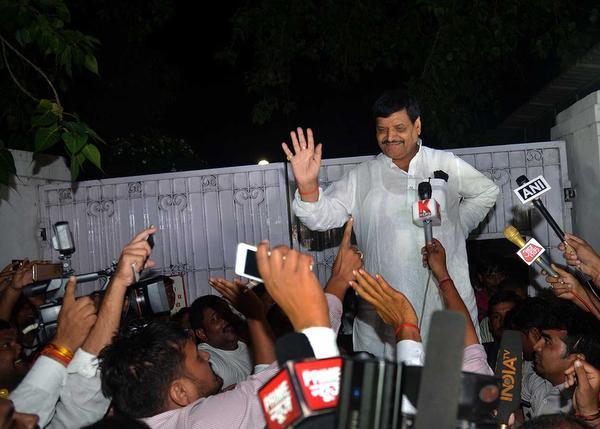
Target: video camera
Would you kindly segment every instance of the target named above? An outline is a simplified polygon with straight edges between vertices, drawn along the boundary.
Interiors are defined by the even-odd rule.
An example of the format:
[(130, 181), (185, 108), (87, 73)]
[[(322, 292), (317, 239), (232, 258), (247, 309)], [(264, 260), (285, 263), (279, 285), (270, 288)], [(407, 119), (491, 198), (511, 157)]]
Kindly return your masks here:
[[(42, 345), (50, 341), (56, 333), (58, 315), (62, 306), (62, 302), (69, 277), (74, 276), (78, 284), (95, 281), (100, 281), (99, 291), (105, 290), (112, 275), (116, 268), (117, 262), (113, 261), (110, 267), (99, 271), (82, 274), (75, 274), (71, 264), (71, 257), (76, 250), (68, 222), (63, 221), (54, 223), (52, 242), (53, 248), (60, 253), (59, 259), (62, 264), (62, 276), (42, 282), (37, 282), (26, 286), (23, 290), (23, 294), (27, 297), (44, 294), (45, 302), (38, 308), (39, 316), (36, 328), (38, 344)], [(129, 287), (127, 294), (129, 303), (126, 313), (131, 309), (136, 318), (150, 317), (153, 315), (166, 313), (170, 311), (164, 283), (164, 276), (150, 274)]]

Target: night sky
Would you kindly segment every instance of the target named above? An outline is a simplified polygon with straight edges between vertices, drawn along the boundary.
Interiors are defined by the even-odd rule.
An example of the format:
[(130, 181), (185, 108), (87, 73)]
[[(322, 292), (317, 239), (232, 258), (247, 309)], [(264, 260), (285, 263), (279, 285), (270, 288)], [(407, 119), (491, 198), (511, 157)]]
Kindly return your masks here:
[[(268, 123), (260, 125), (252, 123), (251, 110), (256, 100), (245, 85), (245, 67), (249, 63), (243, 54), (235, 67), (218, 58), (218, 54), (230, 43), (232, 30), (231, 19), (238, 6), (237, 2), (208, 3), (192, 1), (175, 1), (167, 19), (156, 25), (152, 24), (153, 17), (138, 14), (146, 2), (140, 1), (119, 3), (100, 0), (92, 0), (84, 3), (70, 5), (73, 27), (102, 41), (97, 53), (101, 77), (84, 73), (78, 74), (69, 85), (65, 99), (110, 145), (113, 139), (133, 134), (148, 135), (165, 135), (187, 141), (197, 154), (197, 159), (177, 169), (209, 168), (253, 164), (264, 158), (272, 162), (285, 160), (279, 144), (289, 137), (289, 130), (297, 126), (312, 127), (319, 142), (324, 143), (324, 158), (374, 154), (378, 153), (369, 112), (373, 101), (383, 90), (397, 87), (400, 79), (396, 70), (377, 68), (363, 75), (354, 85), (338, 86), (319, 81), (299, 63), (293, 86), (293, 92), (296, 109), (288, 114), (277, 112)], [(499, 100), (500, 112), (485, 120), (484, 127), (492, 129), (515, 108), (524, 102), (561, 70), (556, 60), (551, 56), (543, 61), (528, 61), (527, 56), (521, 59), (520, 79), (506, 75), (504, 99)], [(114, 157), (108, 148), (101, 148), (106, 176), (118, 176), (141, 172), (124, 169), (128, 162)], [(171, 166), (148, 168), (148, 173), (171, 171)], [(81, 178), (98, 178), (98, 173), (87, 169)], [(426, 138), (428, 122), (426, 110), (422, 117)], [(455, 142), (454, 147), (469, 145), (468, 142)]]

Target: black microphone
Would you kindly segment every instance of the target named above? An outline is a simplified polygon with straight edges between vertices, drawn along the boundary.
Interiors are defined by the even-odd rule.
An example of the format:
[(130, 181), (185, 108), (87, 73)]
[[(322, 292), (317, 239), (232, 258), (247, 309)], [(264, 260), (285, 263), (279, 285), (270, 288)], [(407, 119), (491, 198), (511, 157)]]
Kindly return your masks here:
[[(541, 199), (539, 197), (532, 200), (532, 202), (551, 227), (562, 242), (565, 242), (565, 234), (549, 212), (546, 208)], [(516, 179), (516, 183), (521, 186), (530, 181), (525, 175), (521, 175)]]
[(280, 366), (283, 366), (287, 361), (310, 358), (316, 357), (307, 337), (303, 333), (291, 332), (277, 339), (275, 346), (275, 349), (277, 360)]
[(504, 330), (502, 337), (497, 359), (495, 371), (495, 375), (502, 380), (497, 418), (499, 428), (503, 429), (508, 428), (508, 422), (511, 414), (515, 412), (520, 406), (521, 400), (522, 365), (523, 361), (521, 332), (513, 330)]

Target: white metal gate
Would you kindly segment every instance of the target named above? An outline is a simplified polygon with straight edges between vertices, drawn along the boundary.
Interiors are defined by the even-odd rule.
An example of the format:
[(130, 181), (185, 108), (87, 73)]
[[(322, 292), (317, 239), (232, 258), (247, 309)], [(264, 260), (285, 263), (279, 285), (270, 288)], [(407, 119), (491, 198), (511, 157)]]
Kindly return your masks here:
[[(289, 164), (277, 163), (264, 166), (252, 166), (151, 175), (45, 186), (40, 190), (41, 227), (50, 232), (52, 223), (63, 220), (69, 221), (75, 236), (77, 250), (73, 258), (73, 267), (79, 274), (106, 268), (119, 254), (122, 247), (138, 231), (151, 224), (159, 227), (153, 257), (166, 275), (184, 275), (189, 301), (212, 291), (206, 282), (209, 276), (233, 276), (237, 242), (256, 243), (266, 238), (273, 244), (291, 244), (297, 249), (323, 248), (313, 253), (317, 263), (319, 277), (323, 283), (327, 278), (336, 253), (340, 235), (338, 231), (313, 234), (307, 233), (290, 211), (288, 202), (295, 188)], [(501, 186), (501, 193), (495, 207), (470, 238), (477, 239), (503, 238), (502, 232), (507, 223), (512, 223), (519, 229), (529, 235), (533, 234), (551, 253), (554, 260), (560, 260), (559, 241), (536, 211), (521, 205), (512, 191), (517, 177), (525, 173), (530, 179), (542, 173), (553, 189), (542, 197), (549, 211), (566, 231), (571, 231), (571, 203), (565, 202), (563, 190), (570, 187), (564, 142), (557, 141), (452, 150)], [(323, 161), (319, 180), (323, 187), (340, 178), (355, 165), (373, 157), (354, 157)], [(56, 259), (56, 255), (47, 241), (42, 250), (45, 259)], [(90, 293), (96, 285), (83, 284), (80, 294)]]
[[(184, 275), (189, 302), (202, 295), (213, 292), (207, 282), (208, 276), (233, 276), (237, 242), (255, 243), (266, 238), (274, 244), (290, 244), (286, 193), (285, 170), (283, 164), (272, 164), (267, 166), (253, 166), (174, 173), (82, 182), (71, 185), (49, 185), (41, 189), (42, 226), (50, 233), (52, 223), (62, 220), (70, 222), (77, 248), (73, 258), (73, 267), (78, 274), (95, 271), (109, 266), (112, 260), (118, 258), (121, 249), (135, 233), (152, 224), (159, 228), (152, 257), (166, 275)], [(47, 242), (43, 249), (46, 259), (57, 259)], [(80, 289), (81, 294), (90, 293), (96, 286), (83, 284)]]

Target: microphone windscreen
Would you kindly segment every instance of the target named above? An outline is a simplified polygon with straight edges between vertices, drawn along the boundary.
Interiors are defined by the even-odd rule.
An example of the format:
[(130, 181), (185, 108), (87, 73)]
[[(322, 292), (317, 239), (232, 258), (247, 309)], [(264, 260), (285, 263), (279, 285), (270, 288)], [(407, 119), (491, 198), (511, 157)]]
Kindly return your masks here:
[(500, 399), (498, 409), (498, 424), (508, 424), (510, 415), (520, 407), (521, 398), (522, 366), (523, 361), (522, 352), (522, 340), (520, 331), (510, 330), (504, 330), (501, 341), (496, 364), (495, 375), (501, 379)]
[(275, 348), (276, 355), (279, 365), (281, 366), (286, 362), (290, 360), (298, 360), (310, 358), (314, 358), (315, 356), (314, 352), (307, 337), (303, 333), (292, 332), (281, 337), (276, 341)]
[(529, 180), (525, 175), (521, 175), (516, 179), (516, 183), (520, 186), (521, 186), (528, 182)]
[(418, 191), (419, 199), (423, 200), (426, 199), (430, 199), (432, 195), (432, 188), (430, 183), (425, 181), (424, 182), (420, 182), (418, 186)]

